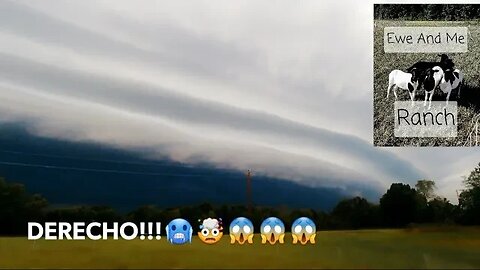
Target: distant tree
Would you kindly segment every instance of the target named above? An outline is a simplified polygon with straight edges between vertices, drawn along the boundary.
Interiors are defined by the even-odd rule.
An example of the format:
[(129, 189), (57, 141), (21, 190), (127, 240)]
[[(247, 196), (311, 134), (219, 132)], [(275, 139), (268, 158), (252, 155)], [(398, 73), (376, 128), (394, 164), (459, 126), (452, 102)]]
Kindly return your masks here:
[(412, 222), (416, 222), (420, 220), (422, 210), (426, 207), (426, 199), (418, 194), (415, 189), (411, 188), (409, 184), (393, 183), (384, 195), (380, 198), (380, 210), (384, 221), (387, 226), (400, 227), (404, 226)]
[(287, 223), (285, 224), (287, 227), (287, 224), (292, 224), (294, 220), (300, 217), (307, 217), (313, 220), (317, 227), (317, 230), (326, 229), (331, 229), (332, 227), (330, 223), (330, 216), (326, 213), (322, 211), (316, 211), (312, 209), (296, 209), (292, 211), (291, 211), (288, 218), (284, 220)]
[(272, 217), (272, 216), (279, 217), (279, 213), (278, 209), (267, 207), (254, 207), (252, 213), (245, 212), (245, 216), (249, 216), (252, 223), (260, 225), (265, 218)]
[(181, 210), (178, 208), (168, 208), (163, 210), (163, 220), (164, 222), (168, 222), (173, 219), (182, 217)]
[[(199, 207), (195, 206), (186, 206), (180, 208), (180, 217), (185, 219), (191, 222), (193, 222), (203, 217), (204, 217), (209, 213), (202, 213), (201, 209)], [(195, 229), (198, 227), (192, 225)]]
[(151, 205), (146, 205), (148, 206), (142, 206), (127, 214), (127, 219), (131, 221), (136, 223), (143, 222), (160, 222), (164, 219), (164, 214), (161, 209), (160, 209), (155, 206)]
[(465, 178), (463, 182), (467, 189), (475, 188), (476, 187), (480, 187), (480, 162), (474, 169), (474, 170), (470, 172), (469, 176)]
[[(315, 223), (317, 228), (317, 230), (324, 230), (331, 229), (332, 227), (330, 221), (330, 217), (326, 212), (322, 211), (313, 211), (312, 209), (312, 219)], [(296, 216), (297, 219), (300, 216)]]
[(436, 197), (429, 201), (425, 212), (427, 221), (435, 223), (450, 223), (454, 222), (456, 213), (455, 214), (456, 207), (452, 204), (445, 198)]
[(115, 209), (107, 206), (73, 206), (75, 207), (59, 208), (53, 209), (47, 212), (46, 219), (48, 221), (57, 222), (61, 221), (66, 222), (118, 222), (123, 220), (122, 216), (117, 213)]
[(215, 216), (215, 214), (214, 207), (209, 203), (205, 202), (205, 203), (200, 204), (198, 208), (206, 217), (211, 217)]
[(333, 226), (337, 228), (344, 229), (355, 229), (371, 227), (378, 226), (378, 219), (377, 208), (373, 205), (369, 203), (366, 199), (359, 197), (355, 197), (351, 199), (347, 199), (340, 201), (331, 213), (331, 221)]
[(464, 183), (467, 189), (459, 195), (459, 206), (454, 206), (445, 198), (435, 197), (434, 193), (435, 183), (430, 180), (419, 180), (413, 189), (409, 184), (393, 183), (381, 198), (379, 205), (375, 205), (360, 197), (342, 200), (336, 205), (330, 213), (312, 209), (291, 209), (285, 206), (281, 207), (255, 207), (250, 211), (243, 205), (229, 205), (215, 206), (208, 203), (171, 208), (158, 208), (152, 205), (140, 207), (126, 214), (120, 214), (113, 208), (106, 206), (74, 206), (66, 208), (47, 209), (48, 203), (43, 197), (37, 194), (32, 195), (27, 193), (24, 186), (20, 184), (8, 183), (0, 178), (0, 234), (26, 234), (27, 222), (31, 221), (76, 222), (116, 222), (131, 221), (136, 223), (143, 222), (158, 222), (167, 223), (172, 219), (181, 217), (190, 221), (196, 232), (198, 228), (198, 220), (209, 217), (221, 217), (226, 228), (234, 218), (242, 216), (248, 217), (255, 225), (255, 231), (266, 217), (275, 216), (283, 220), (287, 229), (294, 219), (303, 216), (311, 218), (317, 224), (317, 230), (332, 229), (355, 229), (384, 226), (393, 227), (400, 227), (412, 222), (432, 222), (439, 223), (456, 221), (462, 224), (475, 224), (480, 225), (480, 164), (465, 178)]
[(467, 189), (462, 192), (459, 197), (459, 207), (462, 211), (462, 215), (460, 219), (461, 223), (474, 225), (480, 225), (480, 162), (464, 180), (464, 184)]
[(435, 195), (434, 191), (436, 187), (435, 185), (435, 182), (432, 180), (422, 179), (424, 180), (418, 180), (415, 186), (416, 189), (419, 194), (423, 196), (428, 200), (434, 199)]
[(1, 220), (0, 231), (1, 234), (22, 234), (26, 232), (27, 228), (27, 222), (31, 221), (31, 222), (35, 221), (39, 222), (44, 219), (45, 210), (48, 204), (47, 200), (41, 196), (37, 194), (32, 195), (26, 192), (25, 188), (23, 185), (15, 183), (8, 183), (2, 178), (0, 178), (0, 222)]
[(474, 187), (464, 191), (460, 194), (459, 199), (459, 207), (461, 211), (461, 215), (460, 222), (464, 224), (471, 225), (480, 225), (480, 187)]

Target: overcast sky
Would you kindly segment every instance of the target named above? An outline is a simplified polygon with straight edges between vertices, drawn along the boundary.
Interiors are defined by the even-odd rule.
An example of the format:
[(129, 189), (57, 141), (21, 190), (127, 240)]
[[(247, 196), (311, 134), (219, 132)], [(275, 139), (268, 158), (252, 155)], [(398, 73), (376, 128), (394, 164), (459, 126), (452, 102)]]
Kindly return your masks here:
[(0, 121), (26, 122), (35, 134), (68, 140), (97, 142), (126, 149), (146, 148), (155, 153), (152, 157), (166, 157), (186, 163), (208, 162), (222, 168), (253, 169), (256, 173), (285, 178), (313, 186), (331, 186), (349, 189), (357, 195), (370, 188), (382, 192), (394, 181), (414, 183), (418, 178), (436, 179), (440, 194), (456, 203), (455, 190), (462, 188), (461, 180), (480, 160), (480, 152), (473, 148), (376, 148), (372, 146), (372, 57), (373, 5), (365, 1), (308, 1), (94, 1), (10, 1), (0, 0)]

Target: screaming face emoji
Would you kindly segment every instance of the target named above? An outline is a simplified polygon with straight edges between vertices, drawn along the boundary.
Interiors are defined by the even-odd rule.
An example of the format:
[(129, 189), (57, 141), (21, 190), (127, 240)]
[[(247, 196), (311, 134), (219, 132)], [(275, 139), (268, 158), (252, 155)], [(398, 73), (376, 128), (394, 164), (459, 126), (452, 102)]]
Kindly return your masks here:
[(242, 217), (240, 217), (235, 219), (231, 222), (230, 227), (230, 229), (229, 227), (231, 242), (229, 243), (233, 244), (237, 242), (241, 245), (242, 245), (246, 242), (247, 242), (252, 245), (253, 241), (254, 231), (253, 224), (251, 221), (246, 218)]
[(301, 217), (294, 221), (292, 225), (292, 230), (293, 244), (295, 244), (299, 243), (303, 245), (308, 244), (306, 243), (310, 241), (311, 244), (315, 244), (316, 228), (314, 222), (310, 219), (306, 217)]
[(276, 243), (277, 241), (282, 244), (284, 243), (285, 229), (283, 222), (279, 219), (275, 217), (269, 217), (262, 222), (261, 226), (261, 230), (262, 244), (266, 244), (268, 242), (272, 245)]
[(216, 219), (208, 218), (204, 220), (200, 226), (201, 231), (199, 232), (198, 233), (199, 239), (203, 242), (207, 244), (214, 244), (216, 243), (222, 238), (223, 234), (223, 228), (221, 219)]

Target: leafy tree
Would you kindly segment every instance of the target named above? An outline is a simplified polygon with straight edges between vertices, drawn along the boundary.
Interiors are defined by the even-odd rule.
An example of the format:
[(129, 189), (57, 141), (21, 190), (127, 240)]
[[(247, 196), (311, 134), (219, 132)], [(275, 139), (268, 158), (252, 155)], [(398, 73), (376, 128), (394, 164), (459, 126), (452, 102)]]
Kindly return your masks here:
[(8, 183), (2, 178), (0, 178), (0, 219), (1, 223), (0, 228), (0, 233), (5, 234), (22, 234), (26, 232), (27, 228), (27, 222), (40, 221), (44, 219), (44, 211), (48, 204), (47, 200), (38, 194), (32, 195), (28, 194), (23, 185), (15, 183)]
[(460, 220), (462, 224), (480, 225), (480, 162), (464, 180), (464, 184), (467, 189), (460, 194), (459, 199), (459, 207), (462, 213)]
[(468, 177), (464, 179), (464, 184), (467, 188), (468, 189), (477, 188), (475, 187), (480, 187), (480, 162), (469, 175)]
[(434, 189), (436, 188), (435, 183), (433, 180), (422, 179), (424, 180), (418, 180), (415, 186), (416, 189), (419, 194), (423, 196), (428, 200), (430, 200), (434, 198), (435, 196)]
[(372, 227), (378, 225), (377, 210), (375, 206), (369, 203), (366, 199), (359, 197), (354, 197), (356, 198), (341, 200), (333, 210), (331, 214), (332, 222), (334, 227), (345, 229), (357, 229), (361, 228)]
[(461, 192), (458, 199), (458, 206), (460, 213), (459, 222), (463, 224), (472, 225), (480, 225), (480, 162), (470, 173), (467, 178), (465, 176), (463, 183), (467, 189)]
[(464, 191), (460, 194), (459, 199), (459, 206), (462, 215), (460, 219), (461, 223), (469, 225), (480, 225), (480, 187), (474, 187)]
[(146, 205), (148, 206), (142, 206), (131, 212), (127, 215), (127, 219), (131, 221), (136, 223), (143, 222), (157, 222), (161, 221), (164, 217), (164, 215), (162, 211), (155, 206), (151, 205)]
[(294, 220), (300, 217), (307, 217), (313, 220), (316, 225), (318, 231), (319, 230), (329, 228), (331, 228), (330, 219), (328, 214), (322, 211), (316, 211), (313, 209), (296, 209), (292, 211), (291, 211), (288, 218), (284, 220), (286, 226), (288, 227), (287, 223), (288, 224), (292, 224)]
[(81, 206), (79, 207), (59, 208), (50, 210), (46, 216), (47, 221), (57, 222), (61, 221), (66, 222), (119, 222), (123, 220), (122, 218), (113, 208), (105, 206)]
[(425, 198), (419, 195), (416, 191), (407, 184), (397, 183), (393, 183), (384, 195), (380, 198), (380, 210), (384, 221), (387, 226), (400, 227), (407, 225), (409, 223), (419, 221), (419, 218), (422, 211), (426, 206), (426, 202)]
[(454, 221), (456, 213), (455, 212), (455, 206), (452, 204), (445, 198), (436, 197), (428, 202), (428, 205), (426, 211), (426, 217), (428, 222), (441, 223), (450, 223)]

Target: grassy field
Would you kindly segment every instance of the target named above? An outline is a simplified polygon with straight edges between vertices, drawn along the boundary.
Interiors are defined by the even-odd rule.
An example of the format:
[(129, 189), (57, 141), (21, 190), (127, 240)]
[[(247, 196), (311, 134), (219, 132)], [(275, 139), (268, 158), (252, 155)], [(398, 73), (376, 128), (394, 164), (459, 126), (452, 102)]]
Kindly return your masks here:
[(255, 236), (253, 245), (230, 245), (228, 235), (223, 237), (220, 243), (211, 246), (204, 244), (195, 238), (190, 245), (175, 246), (168, 244), (164, 238), (159, 241), (124, 240), (88, 241), (29, 241), (24, 238), (0, 238), (0, 268), (7, 268), (188, 268), (438, 268), (480, 268), (480, 228), (454, 228), (437, 229), (391, 230), (333, 231), (318, 232), (316, 245), (298, 246), (291, 245), (291, 235), (286, 236), (287, 242), (283, 245), (261, 245), (259, 235)]
[[(480, 119), (480, 22), (449, 22), (427, 21), (404, 22), (398, 21), (380, 21), (376, 20), (374, 30), (374, 144), (378, 146), (459, 146), (470, 145), (469, 135), (473, 128), (475, 120)], [(394, 99), (393, 92), (386, 100), (386, 92), (388, 85), (388, 74), (395, 69), (404, 70), (419, 60), (430, 61), (439, 61), (437, 54), (411, 53), (384, 53), (383, 42), (383, 29), (387, 26), (469, 26), (468, 53), (455, 53), (447, 54), (453, 59), (455, 66), (465, 74), (465, 85), (461, 92), (461, 98), (457, 99), (456, 91), (452, 92), (451, 100), (458, 102), (458, 115), (459, 119), (458, 134), (457, 138), (395, 138), (393, 132), (394, 128), (393, 115)], [(432, 100), (445, 101), (446, 95), (437, 89)], [(399, 100), (410, 100), (408, 92), (404, 90), (398, 90)], [(424, 101), (424, 90), (417, 92), (416, 101)]]

